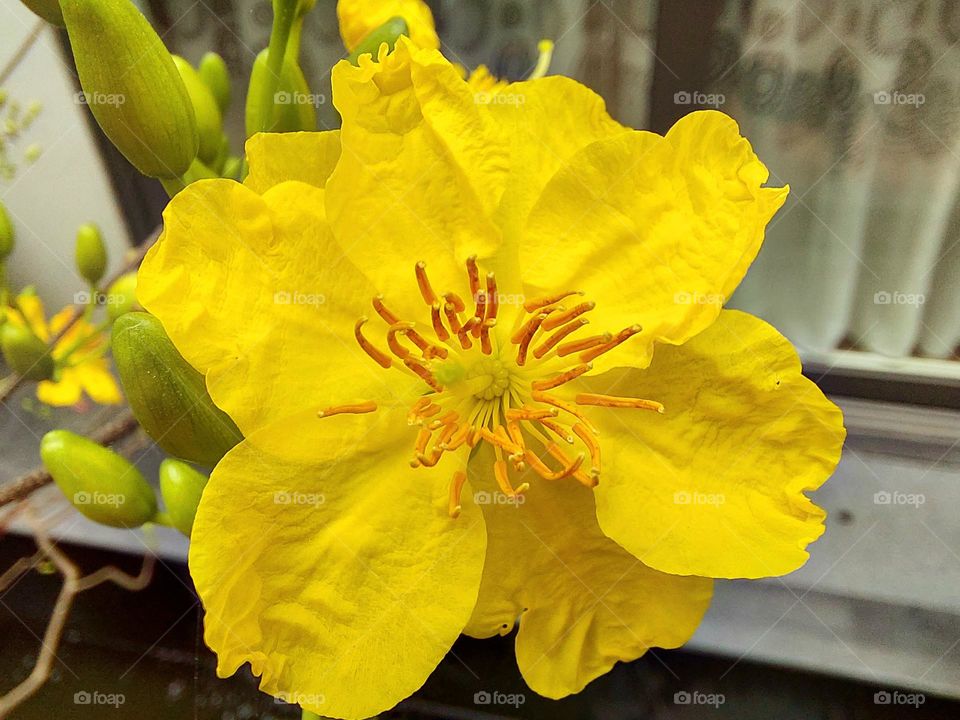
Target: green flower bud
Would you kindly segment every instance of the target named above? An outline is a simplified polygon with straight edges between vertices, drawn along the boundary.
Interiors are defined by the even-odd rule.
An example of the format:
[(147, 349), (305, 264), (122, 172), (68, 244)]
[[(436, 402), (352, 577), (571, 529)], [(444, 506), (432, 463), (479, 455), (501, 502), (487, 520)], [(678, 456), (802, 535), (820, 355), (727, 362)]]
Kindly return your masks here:
[(40, 444), (40, 454), (44, 465), (60, 489), (77, 510), (90, 519), (102, 524), (118, 527), (137, 527), (153, 519), (157, 512), (157, 504), (154, 492), (137, 468), (127, 460), (111, 450), (88, 439), (65, 430), (53, 430), (44, 436)]
[(207, 52), (202, 58), (198, 67), (198, 74), (213, 95), (222, 114), (225, 114), (229, 106), (231, 98), (231, 83), (229, 71), (223, 58), (215, 52)]
[(60, 7), (59, 0), (22, 0), (23, 4), (33, 12), (49, 23), (62, 27), (64, 24), (64, 19)]
[(166, 334), (159, 320), (145, 313), (130, 312), (117, 319), (113, 327), (112, 352), (128, 402), (135, 416), (148, 434), (168, 453), (181, 459), (211, 467), (243, 437), (230, 417), (214, 405), (206, 390), (204, 377), (183, 359)]
[(166, 508), (166, 512), (172, 525), (186, 536), (190, 536), (197, 509), (204, 489), (208, 481), (208, 477), (199, 472), (185, 462), (168, 458), (161, 463), (159, 470), (159, 478), (161, 494)]
[(252, 68), (246, 106), (246, 131), (248, 137), (260, 131), (263, 126), (272, 132), (316, 131), (316, 112), (309, 86), (303, 73), (298, 64), (288, 56), (284, 58), (279, 85), (274, 98), (272, 123), (261, 123), (261, 108), (259, 102), (262, 87), (268, 79), (267, 57), (268, 51), (265, 49), (259, 53)]
[(17, 374), (29, 380), (39, 381), (48, 380), (54, 376), (55, 364), (49, 347), (28, 328), (7, 322), (0, 326), (0, 343), (5, 361), (9, 368)]
[(130, 0), (61, 0), (61, 6), (84, 94), (94, 116), (108, 138), (142, 174), (158, 178), (174, 178), (183, 175), (197, 154), (199, 141), (196, 121), (188, 92), (166, 47), (146, 19)]
[(15, 241), (15, 236), (12, 222), (3, 204), (0, 202), (0, 261), (2, 261), (10, 255), (14, 247)]
[(394, 17), (369, 33), (352, 52), (347, 59), (356, 66), (360, 56), (364, 54), (371, 54), (376, 61), (380, 47), (385, 41), (392, 52), (398, 38), (402, 35), (409, 35), (409, 29), (405, 20), (401, 17)]
[(107, 313), (110, 320), (114, 321), (122, 315), (126, 313), (140, 308), (136, 298), (137, 272), (130, 272), (117, 279), (108, 289), (106, 294), (107, 306)]
[(78, 228), (75, 247), (75, 259), (77, 268), (80, 274), (92, 287), (96, 287), (104, 275), (107, 265), (107, 252), (98, 227), (92, 223), (85, 223)]
[(179, 56), (173, 55), (173, 61), (184, 83), (193, 106), (199, 137), (198, 158), (203, 162), (209, 164), (215, 159), (220, 146), (222, 134), (222, 116), (216, 100), (213, 94), (197, 72), (186, 60)]

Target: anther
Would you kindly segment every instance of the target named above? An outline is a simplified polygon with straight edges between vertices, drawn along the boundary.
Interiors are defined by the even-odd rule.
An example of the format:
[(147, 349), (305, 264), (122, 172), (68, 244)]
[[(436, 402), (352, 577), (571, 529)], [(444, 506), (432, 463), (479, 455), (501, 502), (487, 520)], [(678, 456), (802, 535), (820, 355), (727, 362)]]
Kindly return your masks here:
[(582, 362), (588, 362), (616, 347), (637, 333), (641, 332), (642, 327), (638, 325), (634, 325), (620, 331), (610, 342), (582, 353), (579, 357)]
[(383, 301), (383, 295), (378, 295), (373, 298), (372, 303), (375, 310), (378, 314), (388, 325), (392, 325), (400, 321), (400, 318), (390, 311), (385, 305)]
[(454, 292), (446, 292), (443, 297), (446, 301), (452, 305), (457, 313), (463, 312), (465, 310), (466, 306), (462, 298)]
[(450, 486), (449, 497), (448, 510), (450, 517), (456, 519), (462, 513), (461, 498), (462, 490), (467, 478), (466, 472), (458, 471), (454, 473)]
[(580, 364), (550, 379), (534, 381), (530, 384), (533, 390), (544, 391), (553, 389), (562, 385), (593, 369), (591, 364)]
[(612, 341), (613, 337), (610, 333), (603, 333), (605, 334), (593, 336), (579, 340), (561, 344), (557, 349), (557, 355), (561, 357), (591, 349), (600, 346), (605, 345)]
[(553, 295), (534, 298), (525, 302), (523, 306), (525, 310), (529, 313), (556, 303), (568, 297), (575, 295), (583, 295), (583, 291), (567, 291), (569, 292), (558, 293)]
[(439, 301), (429, 282), (426, 272), (424, 261), (418, 261), (415, 267), (416, 278), (419, 289), (425, 303), (430, 306)]
[(462, 325), (456, 310), (453, 304), (447, 301), (443, 306), (443, 311), (450, 327), (451, 332), (454, 334), (459, 334), (462, 328)]
[(516, 409), (507, 409), (504, 414), (508, 420), (538, 420), (544, 418), (553, 418), (558, 416), (559, 412), (557, 408), (541, 409), (535, 409), (527, 407)]
[(654, 401), (636, 398), (629, 398), (589, 393), (578, 393), (575, 398), (575, 402), (579, 405), (586, 405), (613, 408), (626, 408), (652, 410), (662, 414), (664, 413), (664, 407), (662, 403)]
[(443, 391), (443, 387), (438, 382), (426, 366), (419, 362), (410, 358), (403, 359), (404, 365), (426, 382), (435, 392), (439, 393)]
[(560, 410), (572, 415), (589, 428), (595, 434), (600, 434), (597, 430), (579, 410), (579, 409), (559, 399), (540, 391), (532, 391), (532, 399), (537, 402), (542, 402), (554, 406)]
[(521, 366), (525, 365), (527, 352), (531, 341), (536, 334), (541, 325), (548, 317), (548, 313), (541, 313), (534, 318), (533, 324), (528, 324), (526, 332), (520, 341), (516, 359), (517, 364)]
[(592, 301), (588, 301), (580, 304), (570, 309), (551, 316), (543, 323), (543, 328), (546, 332), (552, 330), (594, 309), (596, 304)]
[(540, 419), (537, 422), (558, 436), (568, 444), (573, 444), (574, 438), (566, 429), (565, 427), (553, 421), (546, 419)]
[(492, 346), (490, 338), (490, 331), (496, 324), (496, 318), (488, 318), (482, 322), (480, 333), (481, 347), (483, 354), (488, 355), (492, 354)]
[(487, 303), (486, 318), (489, 320), (495, 320), (498, 314), (499, 302), (498, 290), (494, 272), (488, 272), (486, 276), (486, 289)]
[(462, 349), (469, 350), (473, 344), (469, 337), (474, 328), (480, 326), (480, 321), (476, 316), (472, 316), (462, 327), (458, 333), (457, 333)]
[(595, 477), (599, 477), (601, 466), (601, 455), (600, 446), (595, 437), (582, 423), (575, 423), (572, 428), (574, 432), (580, 439), (588, 449), (590, 453), (592, 466), (591, 471), (591, 475)]
[(362, 349), (376, 362), (382, 367), (386, 369), (392, 367), (392, 360), (390, 356), (373, 346), (362, 334), (362, 327), (368, 321), (368, 317), (363, 316), (356, 322), (354, 331), (356, 340)]
[(413, 327), (413, 323), (405, 322), (397, 322), (388, 329), (387, 338), (387, 343), (389, 348), (396, 356), (402, 360), (410, 357), (410, 352), (402, 346), (396, 336), (398, 333), (406, 336)]
[(444, 325), (440, 315), (441, 307), (439, 303), (434, 303), (431, 307), (431, 320), (434, 332), (437, 338), (442, 342), (447, 341), (451, 336)]
[(495, 478), (500, 489), (506, 496), (511, 498), (516, 497), (517, 492), (512, 486), (509, 480), (508, 471), (506, 463), (503, 459), (497, 459), (494, 463), (494, 472)]
[(468, 276), (471, 295), (475, 297), (480, 290), (479, 271), (476, 255), (472, 255), (466, 259), (466, 265)]
[[(563, 340), (566, 337), (577, 330), (588, 324), (589, 320), (585, 318), (580, 318), (573, 322), (569, 323), (561, 327), (554, 333), (545, 339), (533, 352), (535, 358), (540, 359)], [(544, 330), (548, 329), (545, 322), (543, 325)]]
[(352, 414), (361, 414), (374, 412), (378, 409), (376, 403), (372, 401), (366, 401), (359, 403), (328, 407), (318, 412), (318, 418), (324, 418), (334, 415), (347, 413)]
[(487, 295), (484, 291), (479, 291), (474, 295), (475, 299), (475, 317), (478, 322), (474, 324), (473, 334), (476, 339), (480, 336), (481, 328), (486, 315)]

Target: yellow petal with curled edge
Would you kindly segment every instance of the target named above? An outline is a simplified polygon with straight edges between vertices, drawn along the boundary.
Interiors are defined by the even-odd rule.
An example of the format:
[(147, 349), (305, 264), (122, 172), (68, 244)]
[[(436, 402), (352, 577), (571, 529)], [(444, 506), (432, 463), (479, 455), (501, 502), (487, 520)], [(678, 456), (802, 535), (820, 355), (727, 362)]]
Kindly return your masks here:
[(602, 533), (597, 523), (592, 492), (573, 479), (545, 481), (529, 471), (515, 482), (530, 481), (530, 489), (519, 503), (498, 492), (490, 474), (494, 454), (484, 447), (470, 464), (475, 501), (482, 508), (488, 536), (487, 555), (479, 599), (466, 633), (479, 638), (510, 632), (519, 616), (516, 652), (519, 667), (528, 685), (539, 694), (556, 699), (580, 691), (590, 681), (608, 671), (617, 661), (631, 661), (653, 647), (673, 648), (683, 644), (693, 634), (710, 602), (713, 581), (704, 578), (671, 576), (649, 568)]
[(261, 690), (326, 717), (365, 719), (391, 707), (418, 689), (457, 639), (476, 601), (485, 548), (483, 521), (478, 508), (465, 495), (460, 518), (451, 520), (447, 512), (448, 483), (457, 463), (443, 460), (434, 468), (410, 468), (407, 459), (417, 430), (406, 425), (407, 404), (399, 403), (371, 414), (334, 416), (320, 419), (305, 413), (258, 430), (228, 453), (214, 470), (204, 491), (194, 525), (190, 549), (190, 570), (205, 610), (205, 641), (218, 654), (218, 675), (227, 677), (246, 661), (261, 679)]
[(713, 110), (687, 114), (663, 137), (647, 132), (620, 133), (598, 141), (578, 152), (550, 181), (531, 213), (521, 247), (521, 260), (532, 292), (539, 295), (566, 289), (581, 289), (598, 304), (597, 319), (611, 333), (636, 324), (644, 328), (620, 352), (604, 355), (595, 362), (597, 372), (616, 364), (642, 367), (649, 363), (655, 341), (680, 344), (712, 324), (760, 248), (766, 224), (783, 203), (788, 188), (763, 188), (769, 174), (731, 118)]
[(247, 140), (245, 148), (250, 171), (243, 183), (260, 194), (280, 183), (293, 180), (307, 183), (323, 189), (340, 156), (340, 130), (321, 132), (257, 133)]
[(271, 187), (262, 197), (249, 188), (227, 179), (195, 182), (172, 199), (164, 213), (164, 235), (149, 252), (138, 274), (138, 297), (145, 308), (159, 318), (174, 344), (187, 361), (207, 376), (207, 386), (214, 403), (230, 415), (244, 434), (302, 408), (354, 402), (358, 384), (385, 381), (386, 375), (361, 349), (353, 337), (355, 320), (370, 312), (370, 300), (377, 292), (336, 246), (325, 220), (323, 190), (296, 181)]
[(419, 47), (429, 49), (440, 49), (440, 41), (436, 33), (432, 13), (428, 5), (421, 0), (337, 0), (337, 15), (342, 39), (347, 50), (352, 51), (368, 34), (394, 17), (402, 17), (408, 25), (410, 39)]
[(753, 578), (783, 575), (801, 566), (808, 558), (807, 545), (821, 535), (825, 513), (803, 494), (819, 487), (831, 474), (838, 461), (845, 434), (842, 414), (801, 371), (800, 362), (791, 344), (768, 324), (743, 312), (724, 311), (713, 326), (680, 347), (660, 346), (647, 370), (618, 369), (580, 383), (589, 392), (653, 399), (664, 404), (665, 413), (591, 408), (590, 419), (600, 431), (604, 467), (596, 493), (598, 519), (604, 532), (649, 565), (665, 572), (728, 578)]
[[(390, 55), (382, 54), (379, 63), (363, 55), (357, 68), (344, 60), (334, 68), (332, 78), (334, 101), (343, 118), (341, 133), (342, 155), (327, 185), (327, 207), (330, 224), (347, 257), (383, 290), (408, 287), (414, 262), (426, 261), (436, 289), (452, 288), (463, 276), (464, 263), (468, 255), (491, 256), (499, 244), (500, 232), (490, 219), (500, 199), (506, 170), (504, 149), (496, 144), (496, 129), (485, 106), (478, 105), (456, 69), (439, 52), (420, 50), (403, 37)], [(388, 298), (402, 318), (423, 312), (423, 301), (416, 292)], [(488, 263), (487, 269), (500, 270)]]

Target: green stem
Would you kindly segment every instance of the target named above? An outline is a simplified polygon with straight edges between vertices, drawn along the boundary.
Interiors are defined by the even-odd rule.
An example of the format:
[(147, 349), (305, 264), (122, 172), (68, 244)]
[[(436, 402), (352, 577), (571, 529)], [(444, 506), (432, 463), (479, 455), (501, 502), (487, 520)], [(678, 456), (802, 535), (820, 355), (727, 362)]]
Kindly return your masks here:
[(261, 90), (260, 103), (260, 118), (261, 124), (260, 131), (269, 131), (273, 124), (273, 112), (276, 94), (279, 88), (284, 58), (290, 33), (297, 15), (298, 2), (294, 0), (273, 0), (274, 17), (267, 56), (267, 74)]

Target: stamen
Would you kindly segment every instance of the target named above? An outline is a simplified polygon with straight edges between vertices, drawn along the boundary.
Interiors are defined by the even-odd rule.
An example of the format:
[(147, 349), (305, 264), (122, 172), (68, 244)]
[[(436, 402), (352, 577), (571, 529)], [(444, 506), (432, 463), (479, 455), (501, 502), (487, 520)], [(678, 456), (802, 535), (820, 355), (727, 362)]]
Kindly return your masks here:
[(585, 405), (615, 408), (626, 408), (654, 410), (662, 414), (664, 413), (664, 407), (662, 403), (645, 399), (618, 397), (606, 395), (589, 393), (578, 393), (575, 398), (575, 402), (579, 405)]
[(628, 339), (642, 330), (642, 327), (637, 324), (620, 331), (614, 339), (606, 344), (585, 352), (581, 353), (580, 358), (581, 362), (588, 362), (616, 347)]
[(431, 319), (434, 332), (439, 340), (443, 342), (447, 341), (450, 337), (450, 335), (443, 323), (440, 314), (441, 307), (439, 303), (434, 303), (431, 307)]
[(360, 403), (328, 407), (318, 412), (318, 418), (324, 418), (334, 415), (346, 413), (355, 414), (361, 414), (373, 412), (377, 411), (377, 404), (372, 401), (365, 401)]
[(462, 490), (467, 478), (466, 472), (458, 471), (454, 473), (450, 486), (449, 495), (448, 512), (451, 518), (456, 519), (462, 513), (461, 498)]
[(496, 318), (488, 318), (489, 319), (484, 320), (481, 326), (480, 335), (481, 345), (481, 349), (484, 354), (488, 355), (492, 354), (492, 347), (489, 332), (496, 324)]
[(583, 291), (567, 291), (569, 292), (558, 293), (553, 295), (534, 298), (525, 302), (523, 306), (528, 313), (531, 313), (538, 309), (546, 307), (566, 298), (575, 295), (583, 295)]
[(469, 350), (473, 344), (469, 337), (474, 328), (480, 325), (480, 321), (476, 316), (472, 316), (461, 328), (457, 335), (463, 350)]
[(475, 317), (478, 322), (474, 324), (473, 334), (476, 339), (480, 336), (482, 325), (486, 315), (487, 296), (484, 291), (480, 291), (474, 295), (476, 308), (475, 309)]
[(563, 463), (566, 473), (563, 477), (576, 474), (585, 459), (585, 454), (579, 453), (572, 461), (569, 457), (558, 445), (552, 443), (547, 446), (547, 451), (556, 459)]
[(406, 366), (428, 384), (435, 392), (439, 393), (443, 391), (443, 387), (438, 382), (430, 372), (428, 368), (419, 362), (410, 358), (402, 360)]
[[(534, 350), (534, 357), (540, 359), (546, 354), (562, 340), (569, 335), (579, 329), (588, 324), (589, 320), (585, 318), (580, 318), (576, 322), (572, 322), (562, 327), (550, 336)], [(542, 326), (547, 331), (546, 323)]]
[(459, 425), (454, 433), (447, 441), (440, 443), (440, 445), (444, 450), (449, 451), (455, 450), (465, 443), (472, 430), (470, 426), (466, 424)]
[(479, 276), (479, 272), (476, 255), (472, 255), (466, 259), (466, 266), (468, 275), (470, 291), (472, 296), (475, 298), (480, 288)]
[(526, 361), (526, 356), (530, 343), (540, 327), (548, 317), (548, 313), (541, 313), (534, 318), (526, 327), (526, 332), (520, 340), (516, 361), (519, 366), (523, 366)]
[(406, 336), (409, 330), (413, 328), (413, 323), (407, 322), (399, 322), (389, 327), (387, 335), (387, 342), (390, 349), (398, 358), (402, 360), (410, 357), (410, 352), (402, 346), (396, 336), (398, 333)]
[(603, 333), (605, 334), (593, 336), (579, 340), (566, 343), (560, 345), (557, 350), (558, 357), (564, 357), (568, 355), (586, 350), (609, 343), (614, 337), (609, 333)]
[(541, 419), (536, 421), (555, 434), (567, 443), (569, 444), (573, 444), (574, 440), (573, 436), (567, 431), (565, 427), (557, 423), (547, 419)]
[(435, 446), (429, 456), (422, 452), (417, 454), (417, 459), (423, 467), (434, 467), (439, 461), (443, 454), (444, 450), (441, 448)]
[(592, 369), (592, 365), (588, 364), (580, 364), (550, 379), (534, 381), (531, 384), (532, 389), (541, 391), (550, 390), (560, 386), (584, 374)]
[[(499, 435), (485, 427), (480, 427), (479, 432), (480, 436), (496, 448), (503, 449), (513, 453), (522, 452), (522, 448), (514, 443), (505, 435)], [(497, 426), (501, 428), (502, 426)]]
[(390, 368), (393, 362), (390, 356), (373, 346), (362, 334), (362, 327), (368, 321), (368, 317), (363, 316), (356, 322), (354, 331), (356, 340), (362, 349), (376, 362), (382, 367), (386, 369)]
[(438, 419), (433, 421), (428, 425), (428, 429), (435, 430), (445, 426), (451, 426), (456, 427), (454, 424), (458, 417), (458, 414), (454, 411), (450, 411)]
[(392, 325), (400, 322), (400, 318), (391, 312), (385, 305), (383, 301), (384, 296), (382, 294), (374, 297), (372, 303), (375, 310), (388, 325)]
[(549, 69), (553, 53), (554, 43), (548, 39), (541, 39), (538, 44), (538, 61), (532, 73), (528, 76), (527, 80), (534, 80), (545, 76)]
[(578, 454), (577, 458), (571, 462), (567, 456), (559, 450), (555, 443), (549, 443), (546, 448), (550, 454), (556, 456), (553, 452), (558, 451), (565, 465), (560, 470), (556, 471), (551, 470), (536, 454), (529, 450), (526, 452), (525, 457), (532, 467), (543, 479), (551, 481), (562, 479), (574, 473), (578, 470), (584, 459), (584, 453)]
[(494, 474), (499, 487), (504, 494), (511, 498), (513, 498), (529, 489), (529, 483), (524, 483), (514, 490), (510, 482), (506, 463), (502, 458), (498, 458), (494, 464)]
[(505, 415), (508, 420), (538, 420), (544, 418), (558, 417), (559, 411), (555, 408), (539, 410), (527, 407), (517, 409), (509, 409), (505, 411)]
[(426, 273), (424, 261), (418, 261), (415, 267), (416, 278), (420, 292), (426, 305), (431, 306), (438, 301), (438, 297), (433, 290), (430, 284)]
[(444, 299), (449, 303), (453, 305), (456, 312), (459, 313), (464, 311), (466, 306), (462, 298), (457, 294), (452, 292), (444, 293)]
[(498, 314), (499, 302), (497, 283), (493, 272), (488, 272), (486, 276), (486, 294), (488, 302), (486, 316), (486, 320), (495, 320)]
[(429, 397), (421, 397), (415, 402), (407, 416), (408, 425), (412, 425), (416, 424), (421, 412), (433, 403)]
[(594, 427), (584, 415), (575, 407), (570, 405), (559, 399), (540, 391), (532, 391), (532, 397), (535, 401), (546, 403), (572, 415), (588, 427), (594, 434), (599, 434), (598, 430)]
[(456, 310), (453, 304), (447, 301), (443, 306), (443, 310), (448, 322), (450, 329), (453, 334), (459, 334), (462, 328), (462, 325)]
[(586, 446), (590, 453), (592, 466), (591, 471), (591, 475), (595, 477), (599, 477), (601, 468), (601, 455), (600, 446), (595, 437), (582, 423), (575, 423), (572, 428), (574, 432)]
[(595, 308), (595, 302), (589, 301), (580, 304), (564, 312), (550, 316), (544, 323), (542, 328), (546, 331), (550, 331), (574, 319)]

